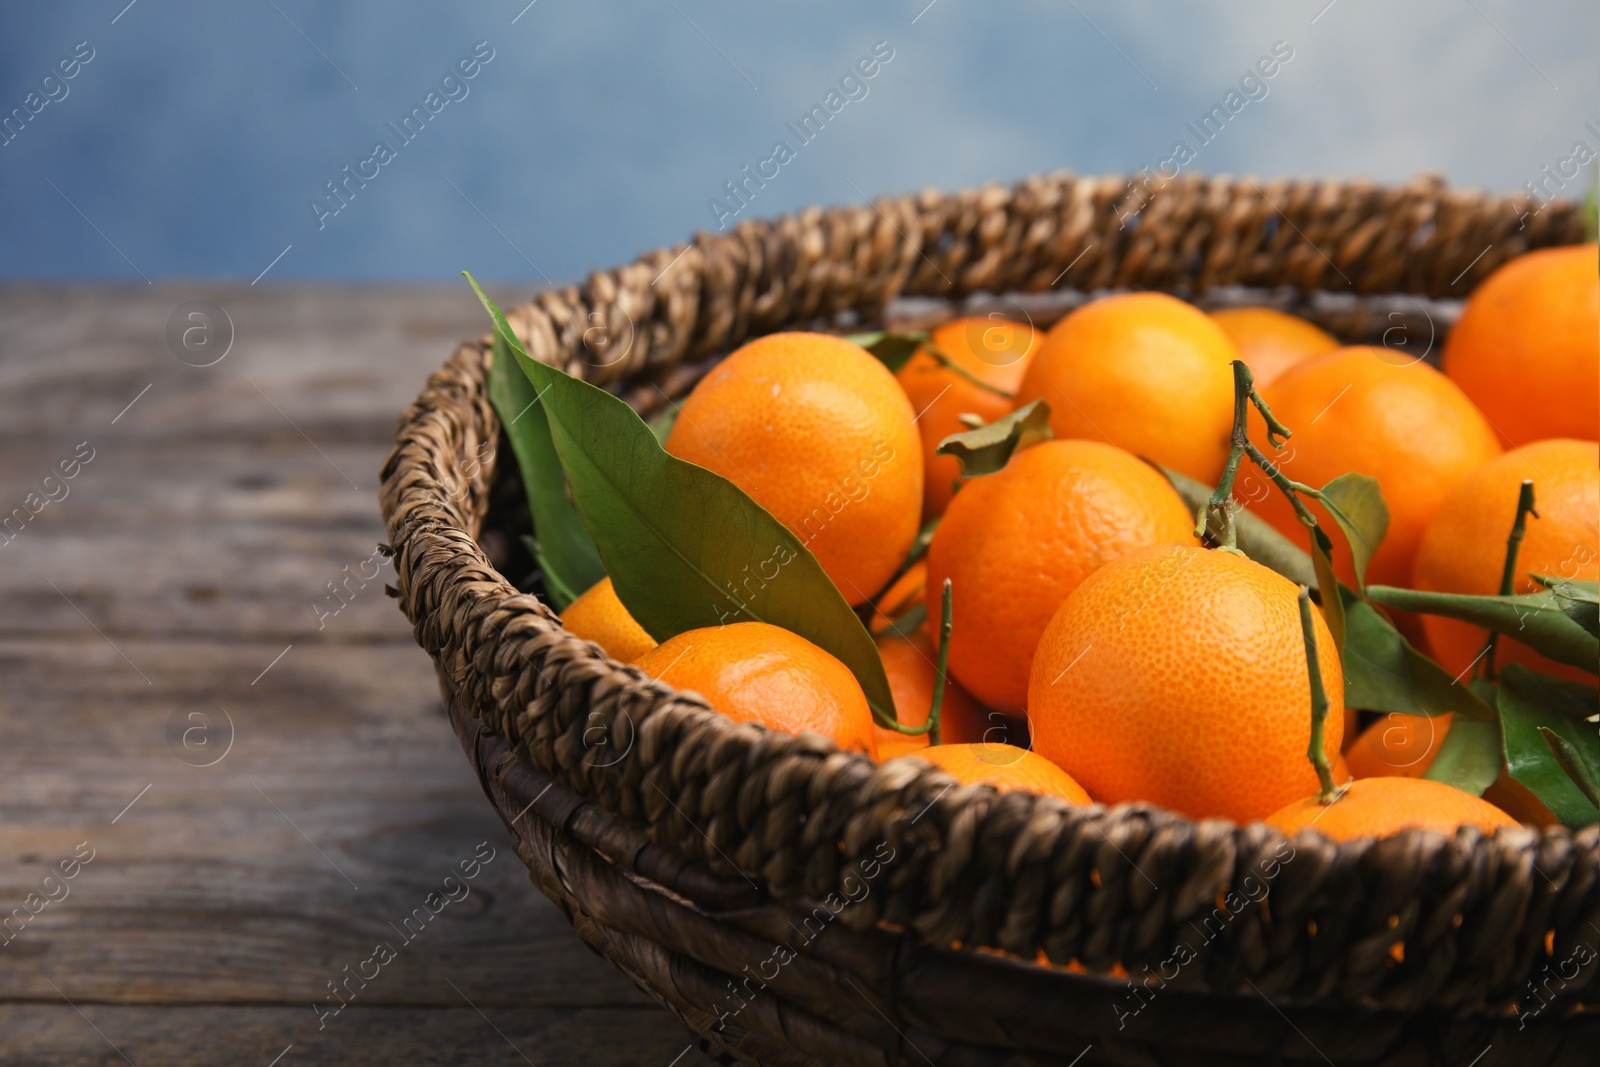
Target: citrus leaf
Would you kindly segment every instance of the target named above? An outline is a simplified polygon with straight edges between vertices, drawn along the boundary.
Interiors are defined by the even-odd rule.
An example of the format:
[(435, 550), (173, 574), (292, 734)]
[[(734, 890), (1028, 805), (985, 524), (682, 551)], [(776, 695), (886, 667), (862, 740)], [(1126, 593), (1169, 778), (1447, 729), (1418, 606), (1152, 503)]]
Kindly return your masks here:
[(1554, 660), (1594, 673), (1600, 673), (1600, 639), (1588, 632), (1562, 609), (1556, 597), (1548, 591), (1507, 597), (1424, 592), (1385, 586), (1371, 586), (1366, 594), (1377, 602), (1397, 609), (1458, 619), (1512, 637)]
[(891, 372), (898, 371), (916, 352), (918, 348), (931, 341), (931, 335), (926, 332), (914, 332), (877, 331), (846, 336), (844, 339), (861, 346), (878, 358)]
[(983, 427), (948, 436), (939, 443), (936, 450), (938, 454), (956, 456), (960, 462), (963, 476), (968, 478), (995, 473), (1003, 469), (1016, 451), (1051, 437), (1049, 404), (1040, 398)]
[(675, 423), (678, 412), (677, 406), (670, 406), (648, 422), (648, 426), (658, 442), (664, 446), (669, 435)]
[(504, 339), (496, 333), (487, 390), (517, 459), (539, 547), (535, 554), (548, 593), (558, 612), (606, 575), (596, 548), (568, 497), (542, 400), (531, 382), (518, 367)]
[(1349, 547), (1358, 587), (1364, 585), (1367, 566), (1385, 536), (1389, 522), (1389, 513), (1377, 480), (1359, 473), (1348, 473), (1331, 480), (1321, 489), (1308, 494), (1321, 502), (1339, 527)]
[(1600, 583), (1593, 581), (1571, 581), (1540, 575), (1530, 575), (1534, 580), (1548, 589), (1554, 594), (1560, 609), (1592, 635), (1600, 638)]
[[(1306, 585), (1315, 593), (1320, 587), (1310, 556), (1269, 524), (1248, 510), (1240, 509), (1233, 514), (1238, 548), (1248, 557), (1300, 585)], [(1156, 465), (1193, 514), (1208, 504), (1215, 489), (1178, 471)], [(1214, 541), (1220, 542), (1222, 535), (1219, 518), (1208, 515), (1208, 531), (1212, 533)]]
[(539, 570), (544, 590), (548, 595), (548, 599), (562, 611), (581, 595), (564, 584), (555, 568), (551, 564), (537, 539), (530, 535), (525, 534), (520, 537), (521, 542), (534, 560)]
[(1590, 803), (1600, 809), (1600, 768), (1592, 768), (1590, 760), (1585, 759), (1580, 750), (1549, 728), (1540, 725), (1539, 732), (1549, 746), (1557, 761)]
[(761, 621), (787, 629), (835, 656), (853, 672), (875, 712), (894, 722), (893, 698), (872, 636), (807, 548), (779, 521), (726, 478), (667, 453), (632, 408), (614, 395), (528, 357), (497, 307), (468, 274), (468, 279), (527, 378), (541, 391), (555, 449), (568, 480), (578, 515), (594, 540), (621, 601), (638, 623), (659, 642), (688, 630), (742, 621)]
[(1346, 638), (1342, 659), (1346, 706), (1371, 711), (1433, 716), (1448, 712), (1482, 720), (1494, 720), (1497, 713), (1467, 686), (1455, 680), (1436, 662), (1416, 650), (1378, 610), (1341, 582), (1339, 587), (1345, 610)]
[(1475, 796), (1481, 796), (1500, 774), (1504, 761), (1500, 723), (1493, 719), (1460, 718), (1453, 721), (1440, 746), (1437, 754), (1423, 777), (1430, 780), (1452, 785)]
[[(1341, 586), (1335, 575), (1331, 558), (1332, 542), (1320, 527), (1311, 527), (1311, 556), (1318, 582), (1318, 590), (1338, 590)], [(1319, 595), (1320, 602), (1325, 621), (1342, 658), (1346, 641), (1346, 628), (1343, 598), (1336, 592), (1332, 595)]]
[(1591, 802), (1554, 753), (1542, 731), (1549, 730), (1574, 749), (1584, 773), (1600, 778), (1600, 734), (1582, 720), (1600, 707), (1596, 688), (1545, 675), (1518, 664), (1508, 664), (1502, 672), (1497, 701), (1504, 730), (1507, 765), (1512, 776), (1532, 791), (1566, 826), (1574, 829), (1600, 820), (1600, 808)]
[(891, 637), (908, 638), (914, 635), (929, 619), (925, 600), (920, 599), (912, 607), (898, 617), (888, 626), (877, 632), (876, 637)]

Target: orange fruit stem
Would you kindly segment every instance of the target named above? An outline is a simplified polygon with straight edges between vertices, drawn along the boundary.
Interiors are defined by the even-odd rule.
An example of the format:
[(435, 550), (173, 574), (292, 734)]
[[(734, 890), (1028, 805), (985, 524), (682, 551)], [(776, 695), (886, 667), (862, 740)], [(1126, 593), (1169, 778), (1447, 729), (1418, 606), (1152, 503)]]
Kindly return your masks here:
[[(1507, 541), (1506, 552), (1498, 594), (1503, 597), (1512, 595), (1520, 546), (1525, 537), (1528, 515), (1539, 518), (1534, 499), (1534, 484), (1532, 479), (1525, 479), (1520, 486), (1517, 510)], [(1483, 654), (1483, 678), (1492, 681), (1496, 678), (1495, 661), (1499, 636), (1498, 631), (1489, 631)]]
[(941, 711), (946, 689), (950, 640), (953, 628), (952, 581), (946, 577), (942, 589), (942, 608), (935, 683), (927, 720), (920, 726), (905, 726), (896, 721), (881, 723), (899, 733), (909, 735), (928, 734), (930, 745), (936, 746), (941, 744), (939, 728)]
[(1325, 724), (1328, 713), (1329, 701), (1322, 679), (1308, 587), (1302, 584), (1298, 594), (1298, 607), (1303, 631), (1310, 682), (1312, 727), (1308, 756), (1318, 776), (1320, 788), (1317, 798), (1321, 804), (1331, 804), (1337, 799), (1338, 793), (1325, 747)]

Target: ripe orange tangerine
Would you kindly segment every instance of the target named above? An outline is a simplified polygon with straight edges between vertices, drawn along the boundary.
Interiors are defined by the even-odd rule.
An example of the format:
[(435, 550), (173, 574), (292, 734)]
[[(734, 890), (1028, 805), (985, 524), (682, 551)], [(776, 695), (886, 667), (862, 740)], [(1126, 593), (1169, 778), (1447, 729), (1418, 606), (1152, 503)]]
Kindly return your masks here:
[(1239, 356), (1249, 366), (1258, 387), (1270, 382), (1294, 365), (1340, 347), (1336, 339), (1312, 324), (1293, 315), (1265, 307), (1237, 307), (1212, 310), (1211, 317), (1228, 335), (1239, 351)]
[(1521, 444), (1546, 438), (1571, 437), (1593, 440), (1600, 436), (1600, 272), (1596, 272), (1600, 246), (1592, 244), (1531, 251), (1501, 266), (1474, 291), (1445, 343), (1441, 362), (1445, 371), (1479, 406), (1507, 444)]
[[(1286, 578), (1235, 553), (1177, 545), (1155, 545), (1134, 550), (1090, 574), (1055, 614), (1039, 643), (1030, 678), (1028, 716), (1035, 750), (1061, 767), (1104, 804), (1149, 801), (1196, 818), (1219, 816), (1245, 824), (1317, 790), (1317, 776), (1306, 757), (1311, 735), (1311, 691), (1296, 586)], [(1312, 612), (1321, 676), (1329, 704), (1323, 739), (1330, 762), (1339, 754), (1343, 731), (1343, 681), (1338, 654), (1320, 612)]]
[(963, 317), (932, 331), (931, 346), (954, 366), (954, 370), (925, 350), (919, 351), (895, 373), (916, 411), (925, 464), (924, 522), (943, 513), (954, 493), (953, 486), (960, 476), (960, 463), (955, 457), (938, 455), (935, 450), (946, 437), (970, 429), (958, 417), (966, 412), (977, 416), (988, 424), (1011, 412), (1014, 396), (1040, 338), (1030, 325), (1013, 322), (997, 315), (985, 317)]
[(614, 659), (623, 662), (631, 662), (657, 643), (633, 618), (617, 597), (611, 579), (608, 575), (574, 600), (560, 616), (566, 629), (583, 639), (597, 643)]
[(1051, 426), (1057, 438), (1104, 441), (1213, 485), (1217, 481), (1227, 455), (1233, 410), (1232, 361), (1239, 357), (1236, 347), (1219, 325), (1199, 309), (1166, 294), (1143, 292), (1104, 297), (1073, 311), (1048, 331), (1025, 375), (1017, 396), (1017, 407), (1042, 398), (1051, 406)]
[[(877, 644), (893, 696), (897, 721), (903, 725), (913, 727), (927, 723), (937, 678), (937, 657), (933, 641), (925, 632), (920, 631), (908, 637), (879, 637)], [(944, 743), (965, 743), (983, 741), (987, 723), (984, 710), (954, 679), (947, 679), (941, 710), (939, 729)], [(881, 725), (874, 725), (879, 757), (884, 759), (929, 747), (929, 734), (908, 735)]]
[(652, 677), (676, 688), (697, 691), (713, 708), (738, 722), (756, 722), (778, 731), (795, 734), (811, 731), (827, 736), (842, 748), (877, 756), (873, 718), (866, 698), (852, 673), (836, 657), (790, 631), (762, 622), (744, 622), (686, 631), (664, 641), (635, 660), (633, 664)]
[(1160, 542), (1193, 543), (1193, 516), (1162, 474), (1123, 450), (1095, 441), (1059, 440), (1041, 443), (1015, 454), (1003, 471), (970, 480), (952, 502), (933, 537), (928, 556), (927, 610), (930, 619), (940, 618), (944, 580), (952, 580), (954, 625), (949, 660), (951, 673), (978, 699), (1000, 712), (1021, 711), (1027, 700), (1029, 667), (1040, 635), (1062, 601), (1103, 563), (1139, 546)]
[(1314, 796), (1293, 802), (1263, 820), (1289, 837), (1310, 827), (1337, 841), (1349, 841), (1367, 837), (1387, 837), (1412, 828), (1451, 834), (1461, 826), (1474, 826), (1486, 833), (1520, 824), (1494, 805), (1452, 786), (1422, 778), (1394, 777), (1358, 778), (1334, 803), (1324, 806)]
[(1000, 791), (1020, 790), (1059, 797), (1077, 805), (1086, 805), (1093, 802), (1090, 796), (1070, 775), (1036, 753), (1011, 745), (995, 743), (947, 744), (918, 750), (907, 757), (925, 760), (954, 777), (963, 785), (990, 784)]
[(910, 402), (887, 368), (863, 348), (839, 337), (792, 331), (760, 337), (734, 352), (701, 380), (681, 406), (665, 446), (668, 452), (727, 477), (775, 516), (809, 548), (852, 606), (864, 603), (880, 590), (904, 559), (918, 531), (923, 491), (923, 453)]
[[(1532, 479), (1537, 516), (1529, 515), (1518, 555), (1514, 593), (1530, 593), (1540, 589), (1529, 575), (1538, 574), (1570, 580), (1593, 580), (1600, 576), (1600, 444), (1560, 438), (1519, 446), (1468, 474), (1448, 495), (1422, 537), (1412, 576), (1415, 589), (1490, 596), (1498, 593), (1508, 538), (1516, 513), (1521, 482)], [(1465, 670), (1482, 651), (1487, 631), (1457, 620), (1427, 614), (1421, 619), (1435, 657), (1452, 675)], [(1519, 662), (1541, 671), (1592, 684), (1594, 675), (1550, 660), (1513, 639), (1499, 641), (1498, 663)]]
[[(1492, 430), (1473, 405), (1450, 380), (1431, 367), (1381, 347), (1349, 347), (1294, 366), (1260, 392), (1278, 418), (1293, 434), (1282, 451), (1270, 447), (1259, 419), (1252, 418), (1252, 438), (1264, 454), (1290, 478), (1318, 489), (1344, 473), (1361, 473), (1377, 479), (1390, 514), (1387, 534), (1370, 562), (1367, 577), (1373, 584), (1406, 584), (1424, 531), (1454, 485), (1500, 452)], [(1258, 470), (1240, 474), (1235, 491), (1247, 505), (1299, 545), (1306, 544), (1306, 533), (1286, 498)], [(1345, 541), (1320, 503), (1309, 506), (1334, 543), (1334, 565), (1341, 579), (1354, 586), (1354, 575)]]
[(1385, 715), (1359, 734), (1344, 753), (1349, 769), (1356, 778), (1391, 777), (1421, 777), (1431, 765), (1451, 726), (1453, 714), (1434, 716), (1391, 713)]

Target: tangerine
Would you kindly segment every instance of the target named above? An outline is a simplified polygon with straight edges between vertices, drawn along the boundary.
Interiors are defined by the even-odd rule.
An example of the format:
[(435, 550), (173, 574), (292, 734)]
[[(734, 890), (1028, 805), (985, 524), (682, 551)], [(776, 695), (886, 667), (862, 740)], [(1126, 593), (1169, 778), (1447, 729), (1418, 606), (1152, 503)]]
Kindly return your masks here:
[(1485, 800), (1446, 784), (1422, 778), (1400, 777), (1357, 778), (1333, 803), (1324, 806), (1315, 796), (1296, 801), (1271, 814), (1264, 822), (1290, 837), (1310, 827), (1339, 842), (1371, 837), (1387, 837), (1412, 828), (1451, 834), (1460, 826), (1474, 826), (1488, 835), (1498, 828), (1520, 825), (1510, 816)]
[(1232, 363), (1239, 353), (1219, 324), (1193, 306), (1166, 294), (1143, 292), (1106, 297), (1074, 310), (1047, 332), (1024, 377), (1017, 396), (1017, 407), (1041, 398), (1051, 406), (1051, 426), (1057, 438), (1105, 441), (1213, 485), (1219, 478), (1229, 447), (1233, 407)]
[(1021, 711), (1027, 700), (1029, 667), (1041, 634), (1063, 600), (1096, 568), (1134, 548), (1158, 542), (1193, 542), (1193, 516), (1167, 481), (1145, 463), (1118, 448), (1095, 441), (1061, 440), (1041, 443), (1015, 454), (1003, 471), (970, 480), (951, 503), (931, 542), (928, 558), (927, 609), (930, 620), (940, 618), (943, 582), (952, 580), (954, 625), (949, 658), (950, 671), (978, 700), (1002, 712)]
[(1446, 373), (1474, 400), (1508, 446), (1553, 437), (1600, 438), (1600, 277), (1596, 243), (1528, 252), (1501, 266), (1473, 292), (1444, 345), (1441, 362)]
[(1358, 779), (1378, 777), (1421, 777), (1431, 765), (1450, 728), (1454, 714), (1447, 713), (1435, 716), (1388, 713), (1360, 733), (1345, 752), (1349, 771)]
[(922, 442), (925, 467), (923, 522), (944, 513), (960, 475), (960, 463), (955, 457), (938, 455), (935, 448), (948, 436), (970, 429), (958, 416), (974, 414), (988, 424), (1008, 414), (1038, 339), (1032, 326), (1013, 322), (996, 314), (988, 317), (966, 317), (947, 323), (932, 331), (931, 348), (949, 364), (926, 350), (919, 350), (895, 375), (913, 405)]
[[(1357, 472), (1377, 479), (1390, 515), (1387, 534), (1368, 565), (1368, 581), (1379, 584), (1405, 584), (1425, 529), (1455, 483), (1500, 452), (1492, 429), (1456, 385), (1433, 368), (1379, 347), (1347, 347), (1293, 367), (1260, 392), (1280, 421), (1293, 432), (1283, 450), (1267, 445), (1258, 423), (1251, 434), (1264, 454), (1291, 479), (1319, 489), (1341, 474)], [(1297, 543), (1305, 542), (1305, 531), (1288, 500), (1257, 471), (1240, 477), (1235, 491), (1248, 506)], [(1333, 541), (1335, 570), (1347, 584), (1356, 584), (1347, 546), (1324, 508), (1314, 501), (1306, 502)]]
[(686, 631), (672, 637), (634, 659), (634, 667), (675, 688), (697, 691), (713, 708), (737, 722), (757, 722), (779, 732), (798, 734), (810, 731), (830, 738), (841, 748), (877, 756), (872, 713), (862, 689), (848, 668), (834, 656), (790, 631), (762, 622), (743, 622)]
[(941, 744), (908, 754), (930, 763), (954, 777), (963, 785), (988, 784), (1003, 792), (1018, 790), (1059, 797), (1077, 805), (1087, 805), (1093, 802), (1089, 794), (1069, 774), (1036, 753), (1012, 745), (999, 743)]
[(731, 354), (698, 383), (680, 408), (665, 447), (672, 454), (716, 472), (734, 482), (806, 544), (852, 606), (862, 604), (878, 592), (899, 567), (918, 532), (923, 489), (923, 453), (909, 400), (884, 365), (861, 347), (839, 337), (791, 331), (757, 338)]
[(611, 658), (623, 662), (633, 661), (658, 643), (632, 618), (617, 596), (611, 579), (608, 575), (574, 600), (560, 616), (565, 629), (583, 639), (599, 644)]
[[(908, 637), (879, 637), (877, 644), (893, 697), (897, 721), (903, 726), (916, 727), (927, 723), (937, 678), (936, 652), (933, 640), (925, 633), (920, 631)], [(985, 710), (954, 680), (947, 678), (941, 709), (939, 728), (944, 743), (966, 743), (983, 741), (988, 724)], [(883, 725), (874, 725), (879, 755), (884, 759), (929, 747), (929, 734), (905, 734)]]
[(1296, 364), (1340, 347), (1339, 341), (1312, 324), (1296, 316), (1269, 308), (1252, 306), (1217, 309), (1210, 315), (1235, 344), (1241, 358), (1250, 368), (1257, 386), (1268, 383)]
[[(1197, 818), (1220, 816), (1245, 824), (1317, 790), (1317, 775), (1306, 757), (1311, 735), (1310, 686), (1296, 586), (1290, 580), (1234, 552), (1175, 545), (1154, 545), (1134, 550), (1092, 573), (1060, 607), (1039, 642), (1030, 677), (1028, 716), (1034, 747), (1106, 804), (1145, 800)], [(1319, 612), (1312, 612), (1321, 676), (1329, 704), (1323, 738), (1330, 763), (1339, 754), (1344, 724), (1342, 671), (1333, 640)]]
[[(1423, 536), (1411, 577), (1418, 590), (1479, 595), (1498, 595), (1508, 536), (1515, 518), (1522, 481), (1533, 480), (1536, 515), (1529, 515), (1519, 551), (1513, 593), (1531, 593), (1540, 588), (1529, 575), (1537, 574), (1571, 580), (1593, 580), (1600, 576), (1600, 446), (1593, 442), (1558, 438), (1519, 446), (1468, 474), (1446, 498)], [(1452, 675), (1465, 670), (1483, 650), (1487, 635), (1485, 630), (1458, 620), (1425, 614), (1422, 621), (1434, 656)], [(1581, 681), (1593, 682), (1593, 675), (1550, 660), (1509, 637), (1499, 643), (1498, 661), (1520, 662), (1535, 669)]]

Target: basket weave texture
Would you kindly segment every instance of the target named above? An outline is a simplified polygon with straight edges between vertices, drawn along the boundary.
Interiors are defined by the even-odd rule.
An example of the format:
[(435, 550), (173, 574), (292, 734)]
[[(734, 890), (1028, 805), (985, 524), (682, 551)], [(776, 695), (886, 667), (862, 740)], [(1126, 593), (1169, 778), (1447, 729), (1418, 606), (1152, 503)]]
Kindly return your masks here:
[[(1600, 992), (1600, 828), (1418, 834), (1347, 844), (1215, 820), (1193, 821), (1147, 805), (1078, 809), (1054, 799), (966, 786), (915, 760), (878, 765), (822, 741), (734, 723), (564, 631), (551, 608), (503, 578), (483, 547), (514, 543), (517, 474), (484, 388), (490, 353), (482, 340), (461, 345), (401, 418), (381, 489), (402, 607), (436, 665), (453, 724), (539, 888), (564, 908), (580, 935), (702, 1035), (702, 1047), (725, 1059), (768, 1064), (985, 1064), (1039, 1062), (1139, 1064), (1325, 1063), (1468, 1064), (1490, 1044), (1528, 1063), (1593, 1063)], [(1449, 190), (1435, 177), (1404, 185), (1179, 177), (1154, 192), (1141, 181), (1052, 175), (953, 194), (928, 193), (756, 222), (649, 255), (507, 313), (531, 356), (613, 389), (645, 411), (685, 392), (711, 359), (757, 334), (848, 317), (869, 324), (895, 299), (1139, 287), (1197, 296), (1221, 286), (1457, 298), (1506, 260), (1533, 248), (1583, 240), (1575, 206)]]

